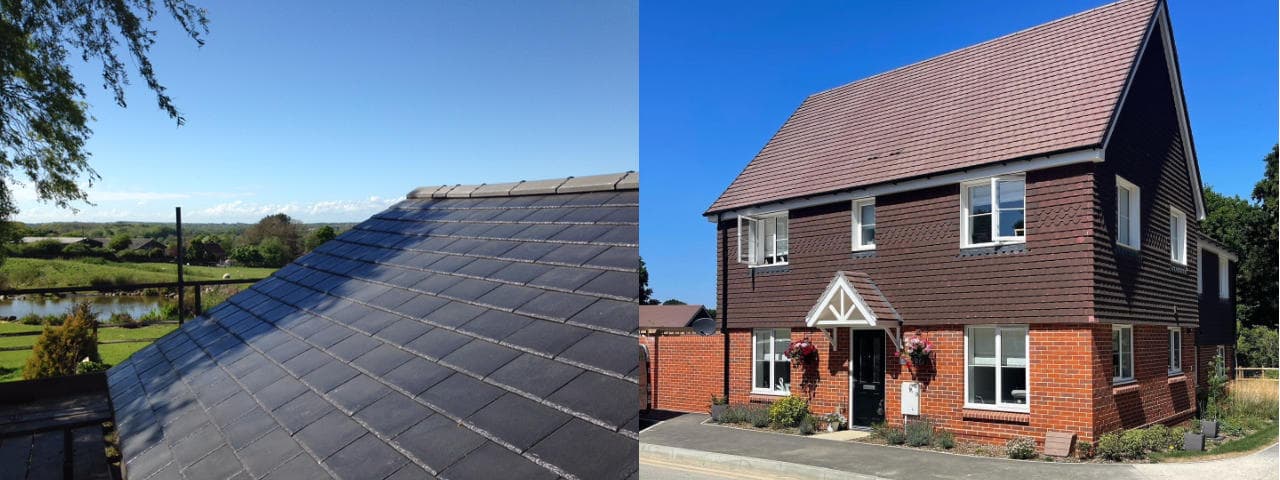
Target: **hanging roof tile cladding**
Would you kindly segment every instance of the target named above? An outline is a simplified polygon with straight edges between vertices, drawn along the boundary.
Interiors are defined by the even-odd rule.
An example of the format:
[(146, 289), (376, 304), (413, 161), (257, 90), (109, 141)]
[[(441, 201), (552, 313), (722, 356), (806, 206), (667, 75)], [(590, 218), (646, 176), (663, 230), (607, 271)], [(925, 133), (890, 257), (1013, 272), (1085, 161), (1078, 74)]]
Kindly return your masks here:
[(411, 198), (383, 211), (110, 369), (109, 380), (128, 478), (393, 478), (625, 478), (637, 472), (638, 417), (633, 400), (637, 386), (638, 190), (614, 183), (577, 193), (460, 198)]
[(708, 210), (708, 214), (776, 201), (833, 192), (1017, 159), (1100, 145), (1158, 3), (1154, 0), (1127, 0), (1110, 4), (809, 96)]

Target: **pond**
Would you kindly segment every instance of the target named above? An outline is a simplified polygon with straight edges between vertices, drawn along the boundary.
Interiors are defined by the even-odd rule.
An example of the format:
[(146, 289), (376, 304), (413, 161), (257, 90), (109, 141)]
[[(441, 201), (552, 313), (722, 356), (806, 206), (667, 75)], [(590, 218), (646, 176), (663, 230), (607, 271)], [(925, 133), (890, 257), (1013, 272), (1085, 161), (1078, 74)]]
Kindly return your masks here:
[(103, 320), (115, 313), (128, 313), (136, 319), (158, 307), (165, 298), (160, 296), (111, 296), (89, 295), (68, 295), (61, 297), (50, 297), (34, 296), (17, 299), (0, 299), (0, 317), (20, 317), (33, 313), (43, 315), (65, 314), (76, 301), (92, 300), (94, 304), (93, 311)]

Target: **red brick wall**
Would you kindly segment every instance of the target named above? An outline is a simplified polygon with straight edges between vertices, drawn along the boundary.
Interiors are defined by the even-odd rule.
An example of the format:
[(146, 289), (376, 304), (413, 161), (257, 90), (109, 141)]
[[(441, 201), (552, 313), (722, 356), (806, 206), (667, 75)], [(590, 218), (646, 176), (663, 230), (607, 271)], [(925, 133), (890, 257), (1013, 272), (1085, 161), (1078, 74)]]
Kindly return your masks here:
[(704, 413), (708, 411), (712, 395), (719, 395), (723, 390), (723, 334), (704, 336), (693, 334), (678, 335), (642, 335), (639, 342), (648, 348), (650, 357), (648, 370), (651, 408), (661, 410)]
[(1193, 370), (1196, 351), (1193, 329), (1183, 329), (1182, 374), (1170, 375), (1168, 369), (1168, 329), (1162, 326), (1138, 325), (1133, 326), (1134, 343), (1135, 383), (1116, 386), (1111, 383), (1111, 327), (1105, 325), (1097, 331), (1099, 337), (1106, 336), (1106, 341), (1097, 343), (1104, 358), (1097, 370), (1103, 374), (1096, 393), (1095, 414), (1097, 435), (1119, 429), (1134, 428), (1156, 423), (1174, 423), (1188, 418), (1194, 413), (1196, 378)]
[[(1213, 359), (1217, 352), (1217, 345), (1201, 345), (1196, 346), (1197, 378), (1200, 385), (1206, 385), (1213, 368)], [(1234, 345), (1224, 345), (1224, 365), (1228, 378), (1234, 378), (1235, 368), (1236, 367)]]

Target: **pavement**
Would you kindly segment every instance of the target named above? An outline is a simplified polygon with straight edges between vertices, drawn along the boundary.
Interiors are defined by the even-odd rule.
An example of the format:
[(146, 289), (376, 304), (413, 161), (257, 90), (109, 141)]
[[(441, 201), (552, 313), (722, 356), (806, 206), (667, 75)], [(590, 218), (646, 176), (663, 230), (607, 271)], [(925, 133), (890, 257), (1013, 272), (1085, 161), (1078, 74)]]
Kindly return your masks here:
[(1280, 451), (1276, 445), (1245, 456), (1212, 461), (1157, 464), (1082, 464), (1016, 460), (962, 455), (914, 449), (756, 431), (703, 423), (708, 415), (689, 414), (669, 418), (640, 432), (640, 477), (648, 479), (701, 480), (774, 478), (789, 479), (853, 479), (862, 480), (935, 478), (940, 479), (1008, 479), (1025, 480), (1048, 479), (1118, 479), (1153, 480), (1225, 477), (1233, 480), (1276, 479), (1280, 468)]

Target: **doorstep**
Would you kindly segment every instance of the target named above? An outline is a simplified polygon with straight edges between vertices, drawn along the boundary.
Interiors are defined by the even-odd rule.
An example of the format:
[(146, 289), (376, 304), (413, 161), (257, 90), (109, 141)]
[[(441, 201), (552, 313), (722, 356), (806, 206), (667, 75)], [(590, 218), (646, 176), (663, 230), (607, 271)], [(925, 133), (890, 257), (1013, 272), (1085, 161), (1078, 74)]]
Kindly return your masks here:
[(833, 432), (819, 432), (811, 435), (812, 438), (840, 441), (849, 441), (866, 438), (872, 434), (868, 431), (854, 430), (841, 430)]

